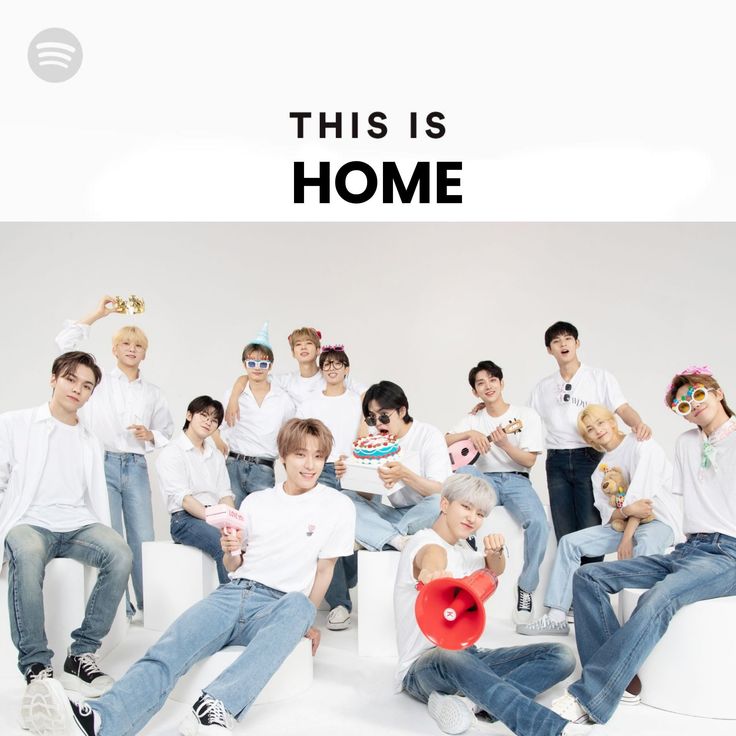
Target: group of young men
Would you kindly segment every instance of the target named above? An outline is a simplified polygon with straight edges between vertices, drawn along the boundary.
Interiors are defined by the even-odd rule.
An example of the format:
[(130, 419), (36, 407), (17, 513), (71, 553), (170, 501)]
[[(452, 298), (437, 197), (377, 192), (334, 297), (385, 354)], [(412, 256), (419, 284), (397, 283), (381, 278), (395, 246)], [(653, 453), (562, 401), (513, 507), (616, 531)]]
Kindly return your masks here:
[[(203, 691), (180, 728), (184, 734), (228, 733), (302, 636), (310, 637), (315, 652), (321, 636), (313, 626), (316, 607), (325, 597), (331, 606), (327, 627), (339, 630), (350, 625), (350, 590), (357, 577), (354, 548), (402, 550), (395, 597), (399, 654), (397, 688), (429, 704), (429, 712), (447, 734), (469, 729), (478, 713), (502, 721), (517, 734), (576, 734), (608, 719), (631, 690), (638, 668), (679, 606), (703, 598), (736, 594), (736, 505), (731, 464), (736, 462), (736, 422), (710, 369), (700, 366), (681, 371), (667, 391), (666, 404), (697, 426), (678, 441), (671, 491), (684, 497), (684, 541), (669, 556), (660, 553), (680, 535), (667, 494), (667, 461), (649, 440), (651, 434), (609, 373), (579, 363), (577, 330), (569, 323), (555, 323), (545, 333), (545, 344), (559, 368), (534, 388), (530, 408), (505, 402), (502, 368), (485, 360), (470, 370), (469, 383), (480, 404), (446, 434), (411, 417), (405, 392), (389, 380), (365, 388), (349, 379), (349, 359), (343, 345), (320, 346), (320, 334), (311, 327), (294, 331), (288, 340), (300, 371), (281, 377), (270, 374), (273, 354), (265, 327), (242, 353), (245, 372), (221, 402), (202, 394), (189, 403), (182, 433), (173, 439), (173, 422), (160, 390), (139, 375), (148, 340), (136, 326), (119, 329), (112, 342), (118, 367), (103, 376), (91, 355), (74, 350), (94, 322), (114, 311), (106, 296), (89, 316), (66, 325), (56, 341), (63, 353), (52, 363), (52, 400), (38, 408), (0, 415), (0, 531), (8, 563), (11, 633), (28, 686), (20, 714), (24, 725), (41, 734), (125, 734), (137, 732), (160, 709), (177, 680), (194, 662), (230, 644), (246, 644), (245, 652)], [(477, 551), (469, 543), (494, 505), (501, 503), (524, 529), (524, 567), (517, 583), (516, 615), (520, 634), (563, 633), (571, 576), (582, 677), (548, 710), (533, 698), (573, 672), (575, 659), (567, 646), (546, 644), (490, 650), (473, 647), (454, 653), (433, 647), (419, 632), (413, 613), (417, 582), (464, 575), (483, 566), (502, 575), (504, 538), (490, 533)], [(183, 615), (117, 684), (102, 671), (94, 658), (132, 575), (134, 598), (127, 604), (130, 615), (143, 608), (140, 544), (153, 536), (146, 454), (163, 447), (155, 466), (171, 517), (172, 539), (199, 547), (217, 561), (222, 586)], [(62, 676), (56, 679), (43, 627), (42, 570), (53, 557), (71, 557), (100, 569), (81, 627), (75, 631)], [(386, 497), (340, 488), (352, 440), (361, 430), (396, 435), (404, 456), (379, 469)], [(533, 598), (547, 541), (546, 515), (528, 473), (545, 447), (552, 518), (562, 554), (549, 613), (533, 622)], [(632, 496), (601, 525), (601, 502), (591, 482), (605, 454), (629, 472)], [(633, 583), (651, 589), (622, 629), (611, 609), (607, 595)], [(207, 505), (232, 504), (245, 512), (246, 530), (218, 532), (203, 521)], [(448, 451), (461, 442), (474, 447), (479, 459), (452, 472)], [(620, 560), (575, 568), (579, 560), (607, 552), (613, 544)], [(275, 485), (275, 462), (283, 464), (286, 481)], [(626, 529), (616, 537), (607, 524), (616, 518)], [(68, 700), (64, 686), (88, 699), (79, 703)], [(633, 429), (625, 438), (614, 414)]]

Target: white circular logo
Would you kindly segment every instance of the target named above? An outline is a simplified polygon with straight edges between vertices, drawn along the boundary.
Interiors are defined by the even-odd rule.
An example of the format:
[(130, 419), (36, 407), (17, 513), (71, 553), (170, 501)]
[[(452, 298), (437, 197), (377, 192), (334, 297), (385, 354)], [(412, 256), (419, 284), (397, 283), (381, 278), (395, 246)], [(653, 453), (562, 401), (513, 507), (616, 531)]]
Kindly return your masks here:
[(28, 61), (33, 72), (41, 79), (48, 82), (64, 82), (74, 76), (81, 66), (83, 56), (81, 45), (76, 37), (69, 31), (59, 28), (49, 28), (38, 33), (30, 43), (28, 51)]

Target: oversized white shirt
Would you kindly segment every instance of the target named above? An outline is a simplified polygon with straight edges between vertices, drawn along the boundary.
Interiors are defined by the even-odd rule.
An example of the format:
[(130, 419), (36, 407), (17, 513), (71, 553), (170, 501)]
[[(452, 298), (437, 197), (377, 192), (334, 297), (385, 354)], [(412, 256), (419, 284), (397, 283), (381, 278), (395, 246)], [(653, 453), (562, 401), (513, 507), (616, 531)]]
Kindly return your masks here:
[[(0, 415), (0, 545), (4, 550), (4, 540), (8, 532), (22, 517), (33, 502), (43, 475), (50, 444), (53, 440), (54, 421), (47, 403), (36, 408), (14, 411)], [(109, 505), (102, 448), (96, 437), (82, 424), (82, 461), (88, 507), (96, 520), (109, 526), (110, 522)]]
[[(558, 371), (542, 379), (533, 389), (530, 400), (530, 405), (542, 418), (546, 431), (546, 443), (548, 449), (573, 449), (587, 446), (579, 434), (577, 428), (577, 418), (581, 410), (589, 404), (601, 404), (613, 412), (627, 402), (616, 379), (605, 370), (581, 364), (570, 381), (564, 381)], [(564, 387), (568, 383), (573, 387), (567, 392)], [(566, 395), (570, 395), (568, 401), (563, 400)]]
[(301, 592), (308, 596), (314, 583), (318, 560), (350, 555), (353, 550), (355, 531), (355, 506), (346, 495), (318, 483), (313, 489), (298, 495), (289, 495), (283, 490), (283, 485), (249, 494), (241, 505), (240, 510), (245, 517), (246, 527), (243, 533), (244, 558), (240, 567), (231, 574), (231, 578), (247, 578), (284, 592)]
[[(137, 379), (131, 381), (119, 368), (103, 371), (103, 378), (86, 404), (79, 413), (87, 425), (100, 440), (107, 452), (144, 454), (166, 445), (175, 431), (173, 421), (167, 402), (160, 388), (144, 380), (140, 371)], [(76, 350), (79, 344), (89, 337), (90, 325), (67, 320), (55, 340), (60, 352)], [(126, 428), (133, 424), (142, 424), (152, 432), (154, 438), (152, 442), (136, 439), (132, 431)]]
[(322, 391), (316, 392), (299, 404), (297, 411), (297, 418), (314, 418), (323, 422), (333, 435), (334, 443), (328, 461), (333, 463), (342, 455), (350, 457), (352, 453), (352, 446), (358, 432), (362, 417), (362, 403), (359, 396), (352, 391), (346, 390), (343, 394), (336, 396), (326, 396)]
[[(484, 409), (474, 414), (467, 414), (452, 428), (451, 434), (474, 430), (488, 437), (496, 428), (508, 426), (509, 422), (517, 419), (521, 420), (523, 426), (519, 433), (508, 433), (508, 439), (513, 446), (529, 452), (540, 453), (544, 450), (544, 440), (541, 420), (537, 412), (528, 407), (509, 405), (508, 410), (498, 417), (493, 417)], [(504, 472), (521, 472), (528, 473), (530, 469), (516, 462), (502, 449), (493, 443), (488, 452), (480, 456), (474, 466), (483, 473)]]
[[(232, 452), (261, 458), (274, 459), (278, 456), (277, 436), (283, 424), (295, 416), (296, 408), (290, 396), (276, 385), (272, 385), (259, 406), (249, 383), (239, 398), (240, 418), (232, 428), (223, 423), (220, 428), (221, 436)], [(224, 405), (227, 405), (231, 391), (225, 391), (224, 396)]]
[(628, 485), (624, 505), (629, 505), (643, 498), (650, 498), (653, 502), (653, 512), (656, 518), (672, 528), (675, 543), (682, 541), (682, 514), (678, 500), (672, 494), (672, 484), (673, 468), (662, 447), (654, 440), (638, 441), (634, 434), (627, 434), (618, 447), (604, 455), (591, 477), (594, 494), (594, 502), (600, 513), (603, 525), (609, 523), (614, 509), (610, 504), (609, 497), (601, 490), (604, 474), (603, 466), (620, 468)]
[[(269, 378), (272, 384), (278, 386), (289, 394), (294, 402), (298, 405), (315, 394), (325, 389), (326, 383), (321, 371), (310, 377), (303, 377), (298, 370), (289, 373), (279, 374), (270, 374)], [(367, 387), (359, 382), (353, 381), (349, 374), (345, 381), (346, 388), (360, 396), (366, 391)]]
[(188, 436), (183, 431), (163, 449), (156, 461), (156, 469), (159, 480), (159, 485), (170, 514), (183, 510), (183, 498), (189, 494), (204, 505), (215, 505), (225, 496), (234, 496), (231, 490), (229, 477), (223, 455), (218, 451), (211, 438), (205, 439), (203, 451), (195, 448)]

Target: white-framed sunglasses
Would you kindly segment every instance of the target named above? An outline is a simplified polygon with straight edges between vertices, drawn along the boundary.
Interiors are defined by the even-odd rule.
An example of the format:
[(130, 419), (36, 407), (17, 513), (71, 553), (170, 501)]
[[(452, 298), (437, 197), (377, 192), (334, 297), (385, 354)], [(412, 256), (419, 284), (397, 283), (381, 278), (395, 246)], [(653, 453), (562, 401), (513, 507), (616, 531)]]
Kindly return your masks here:
[(252, 369), (259, 369), (264, 370), (268, 369), (271, 365), (272, 361), (268, 360), (263, 360), (247, 359), (245, 362), (246, 367)]
[(681, 416), (687, 416), (698, 405), (702, 404), (706, 399), (709, 392), (714, 389), (707, 388), (701, 384), (691, 385), (683, 396), (679, 398), (675, 398), (672, 402), (671, 407), (674, 412)]

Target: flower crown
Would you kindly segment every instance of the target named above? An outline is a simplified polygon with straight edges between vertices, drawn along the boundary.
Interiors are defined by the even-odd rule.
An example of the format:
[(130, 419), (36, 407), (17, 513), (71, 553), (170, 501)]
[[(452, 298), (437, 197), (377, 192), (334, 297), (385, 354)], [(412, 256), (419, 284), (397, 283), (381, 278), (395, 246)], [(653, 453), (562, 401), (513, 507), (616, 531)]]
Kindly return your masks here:
[[(696, 375), (713, 376), (713, 370), (709, 365), (705, 364), (703, 365), (690, 365), (676, 374), (676, 376), (687, 376)], [(667, 407), (670, 408), (671, 404), (669, 396), (674, 387), (674, 379), (670, 384), (666, 392), (664, 400)]]

